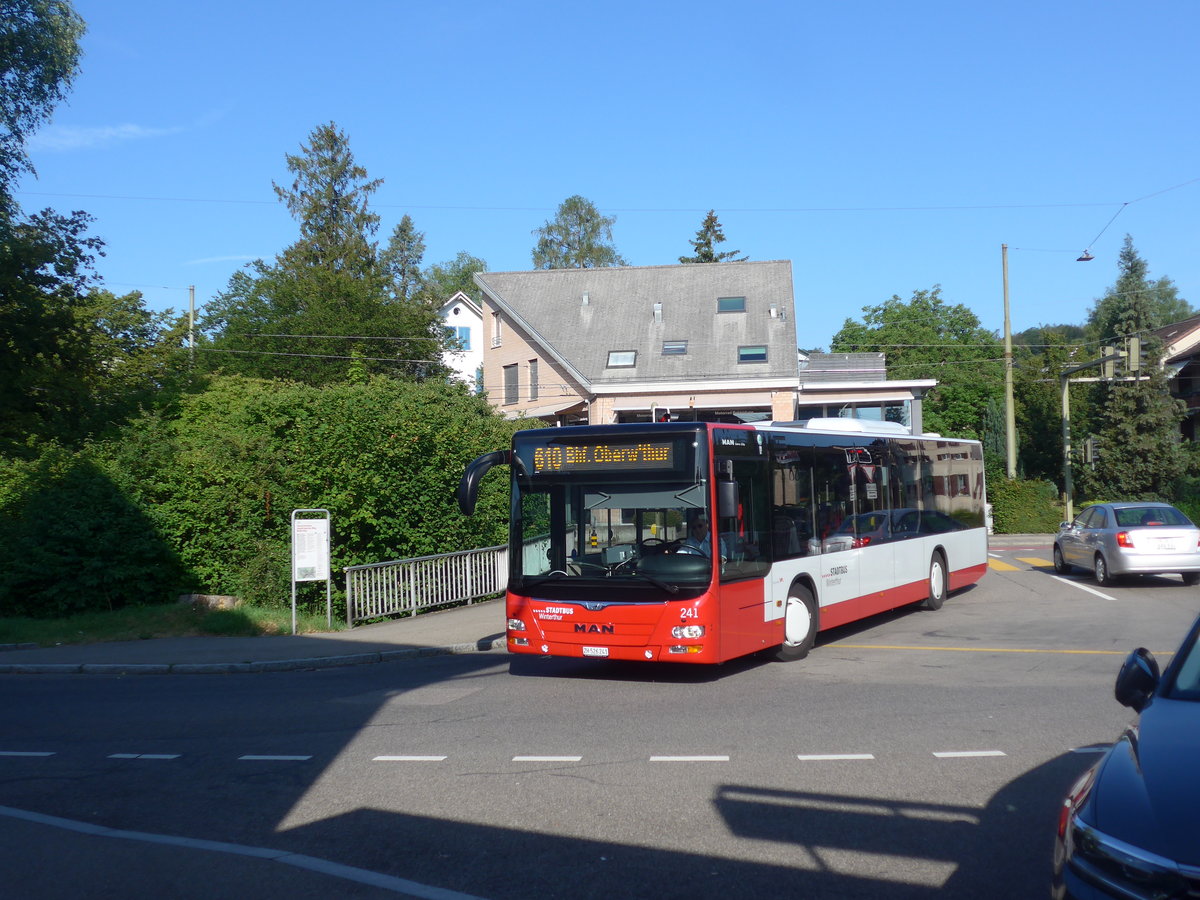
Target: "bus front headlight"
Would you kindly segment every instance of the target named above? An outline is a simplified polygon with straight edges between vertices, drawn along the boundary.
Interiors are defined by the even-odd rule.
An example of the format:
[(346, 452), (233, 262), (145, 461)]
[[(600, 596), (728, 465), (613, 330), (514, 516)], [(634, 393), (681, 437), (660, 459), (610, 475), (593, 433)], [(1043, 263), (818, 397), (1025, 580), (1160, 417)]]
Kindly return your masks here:
[(673, 638), (678, 639), (697, 639), (703, 637), (705, 633), (705, 626), (701, 625), (684, 625), (673, 627), (671, 633)]

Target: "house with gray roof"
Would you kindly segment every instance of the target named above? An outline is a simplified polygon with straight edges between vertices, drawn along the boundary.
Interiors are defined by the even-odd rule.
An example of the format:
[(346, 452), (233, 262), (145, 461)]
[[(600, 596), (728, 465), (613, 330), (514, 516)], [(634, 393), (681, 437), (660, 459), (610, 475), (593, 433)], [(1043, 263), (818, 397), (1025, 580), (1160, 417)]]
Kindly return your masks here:
[(481, 289), (485, 337), (483, 356), (484, 384), (489, 401), (506, 415), (535, 417), (556, 424), (633, 422), (663, 419), (713, 421), (789, 420), (795, 418), (798, 372), (791, 265), (787, 260), (704, 264), (476, 273), (474, 280)]
[(1188, 411), (1181, 425), (1182, 436), (1189, 441), (1200, 440), (1200, 316), (1193, 316), (1188, 319), (1162, 327), (1152, 332), (1163, 343), (1161, 363), (1165, 371), (1172, 396), (1183, 401)]

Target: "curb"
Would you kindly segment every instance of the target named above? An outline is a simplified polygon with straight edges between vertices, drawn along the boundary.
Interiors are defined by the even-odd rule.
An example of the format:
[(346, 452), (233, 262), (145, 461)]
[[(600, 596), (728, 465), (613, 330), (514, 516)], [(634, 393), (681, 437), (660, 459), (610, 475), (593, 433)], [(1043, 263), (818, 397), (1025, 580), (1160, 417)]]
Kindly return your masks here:
[[(280, 660), (213, 663), (138, 664), (100, 663), (28, 663), (0, 664), (0, 674), (62, 675), (67, 674), (102, 675), (228, 674), (238, 674), (338, 668), (436, 656), (455, 655), (506, 649), (506, 638), (502, 637), (439, 647), (425, 647), (347, 655)], [(20, 649), (35, 649), (37, 645), (20, 645)]]

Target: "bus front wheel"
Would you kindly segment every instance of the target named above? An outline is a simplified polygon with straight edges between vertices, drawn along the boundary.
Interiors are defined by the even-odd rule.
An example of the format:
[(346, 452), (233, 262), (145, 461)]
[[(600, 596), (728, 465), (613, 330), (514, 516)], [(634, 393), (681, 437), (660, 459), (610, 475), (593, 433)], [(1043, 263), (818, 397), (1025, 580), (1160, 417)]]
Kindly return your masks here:
[(784, 616), (784, 643), (776, 650), (776, 657), (783, 661), (799, 660), (807, 656), (814, 644), (819, 625), (819, 612), (811, 591), (804, 585), (797, 583), (791, 587), (786, 602)]
[(945, 557), (939, 552), (935, 552), (931, 560), (929, 574), (929, 586), (927, 598), (922, 603), (923, 608), (929, 610), (937, 610), (941, 608), (946, 598), (948, 589), (947, 567)]

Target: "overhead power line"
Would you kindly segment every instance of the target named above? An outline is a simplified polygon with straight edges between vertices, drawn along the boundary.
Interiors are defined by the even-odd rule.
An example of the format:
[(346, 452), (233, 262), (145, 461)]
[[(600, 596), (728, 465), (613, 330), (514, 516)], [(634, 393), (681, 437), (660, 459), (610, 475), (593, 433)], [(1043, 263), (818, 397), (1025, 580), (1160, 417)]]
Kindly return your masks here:
[(404, 359), (389, 357), (374, 357), (321, 354), (310, 354), (276, 351), (239, 350), (227, 348), (205, 347), (197, 347), (196, 350), (203, 352), (263, 356), (295, 357), (317, 359), (369, 361), (391, 363), (442, 364), (440, 359), (431, 360), (427, 359)]
[[(764, 207), (724, 207), (716, 211), (725, 213), (911, 212), (926, 211), (960, 211), (1022, 209), (1089, 208), (1115, 205), (1113, 201), (1089, 201), (1085, 202), (1034, 203), (957, 204), (878, 206)], [(86, 199), (207, 204), (226, 204), (276, 206), (279, 199), (257, 199), (98, 194), (59, 192), (17, 191), (18, 196), (65, 197)], [(481, 212), (528, 212), (545, 213), (555, 211), (547, 207), (387, 203), (372, 203), (373, 208)], [(675, 207), (605, 207), (600, 211), (616, 213), (705, 213), (709, 208)], [(1120, 204), (1117, 215), (1127, 206), (1187, 186), (1200, 180), (1196, 178)]]

